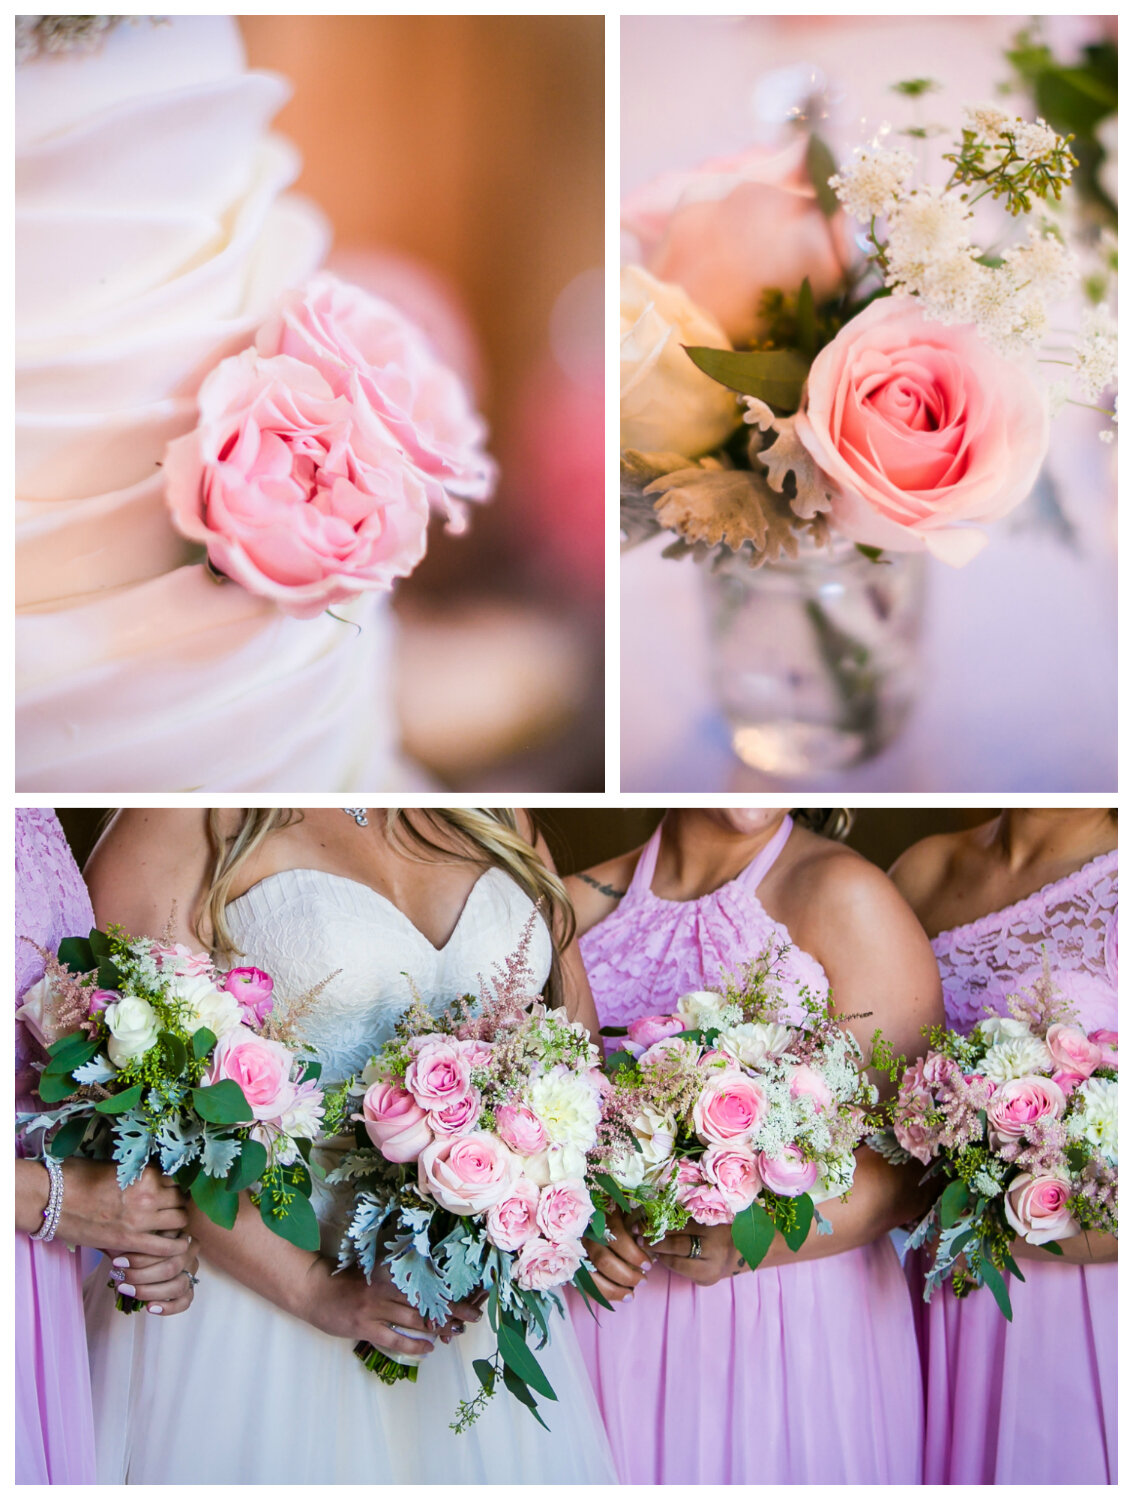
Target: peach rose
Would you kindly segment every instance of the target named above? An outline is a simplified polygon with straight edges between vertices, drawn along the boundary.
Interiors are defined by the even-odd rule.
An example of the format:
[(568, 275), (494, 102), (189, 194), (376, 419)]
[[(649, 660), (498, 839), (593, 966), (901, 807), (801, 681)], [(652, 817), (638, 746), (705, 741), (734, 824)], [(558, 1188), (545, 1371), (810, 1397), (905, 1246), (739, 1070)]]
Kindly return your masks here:
[(523, 1289), (537, 1291), (549, 1290), (569, 1282), (574, 1276), (582, 1262), (584, 1254), (582, 1244), (576, 1241), (551, 1242), (539, 1236), (526, 1242), (518, 1253), (513, 1273), (516, 1283)]
[(1000, 355), (969, 325), (942, 325), (926, 320), (916, 299), (896, 296), (878, 299), (850, 321), (813, 361), (796, 424), (797, 435), (820, 468), (837, 486), (831, 517), (837, 529), (854, 542), (900, 551), (925, 549), (956, 567), (968, 562), (987, 542), (973, 526), (997, 520), (1025, 499), (1034, 483), (1048, 446), (1047, 402), (1025, 367)]
[(479, 1215), (501, 1200), (512, 1186), (518, 1173), (518, 1165), (506, 1146), (496, 1137), (486, 1132), (477, 1131), (468, 1134), (441, 1138), (426, 1147), (418, 1160), (418, 1185), (423, 1194), (434, 1198), (442, 1207), (459, 1216)]
[(773, 1192), (782, 1196), (791, 1197), (807, 1193), (817, 1182), (819, 1174), (818, 1163), (804, 1159), (798, 1147), (787, 1145), (779, 1155), (772, 1157), (762, 1151), (757, 1158), (758, 1168), (764, 1185)]
[(768, 1107), (766, 1096), (758, 1084), (737, 1070), (728, 1069), (713, 1077), (698, 1097), (693, 1107), (693, 1123), (698, 1136), (707, 1144), (724, 1144), (750, 1135), (758, 1126), (767, 1113)]
[(1064, 1112), (1066, 1101), (1063, 1089), (1055, 1080), (1036, 1075), (1009, 1080), (998, 1086), (987, 1107), (987, 1120), (993, 1148), (1022, 1137), (1027, 1127), (1041, 1118), (1056, 1118)]
[(1054, 1174), (1035, 1175), (1024, 1172), (1013, 1180), (1004, 1199), (1005, 1215), (1010, 1226), (1030, 1244), (1041, 1245), (1053, 1240), (1069, 1238), (1077, 1232), (1077, 1227), (1067, 1206), (1071, 1191), (1069, 1178)]
[(631, 194), (622, 205), (622, 225), (638, 238), (643, 265), (655, 277), (677, 284), (719, 321), (733, 342), (749, 341), (759, 332), (759, 306), (764, 290), (775, 288), (794, 293), (807, 276), (819, 302), (835, 291), (843, 276), (842, 262), (848, 260), (845, 222), (840, 212), (830, 221), (822, 213), (805, 167), (806, 139), (801, 135), (779, 150), (758, 146), (733, 157), (707, 161), (695, 170), (669, 172)]
[(353, 1117), (362, 1120), (367, 1134), (374, 1145), (388, 1160), (397, 1163), (414, 1161), (434, 1137), (426, 1112), (406, 1089), (380, 1079), (370, 1086), (363, 1097), (361, 1115)]
[(505, 1251), (516, 1251), (540, 1233), (535, 1217), (540, 1195), (538, 1187), (526, 1177), (520, 1176), (502, 1198), (489, 1209), (485, 1221), (487, 1237), (492, 1244)]
[(730, 1213), (734, 1215), (752, 1203), (763, 1184), (760, 1176), (755, 1153), (746, 1147), (733, 1144), (710, 1147), (701, 1159), (701, 1167), (707, 1181), (718, 1189)]
[(428, 486), (355, 386), (340, 396), (314, 368), (284, 354), (267, 359), (251, 349), (219, 362), (198, 390), (198, 427), (167, 445), (164, 461), (166, 500), (174, 526), (191, 541), (205, 545), (213, 567), (251, 592), (274, 600), (285, 613), (307, 618), (362, 592), (391, 589), (395, 579), (410, 574), (425, 552), (428, 511)]
[(1046, 1042), (1056, 1069), (1076, 1074), (1081, 1079), (1090, 1076), (1102, 1063), (1102, 1047), (1091, 1040), (1077, 1027), (1056, 1024), (1049, 1027), (1046, 1033)]

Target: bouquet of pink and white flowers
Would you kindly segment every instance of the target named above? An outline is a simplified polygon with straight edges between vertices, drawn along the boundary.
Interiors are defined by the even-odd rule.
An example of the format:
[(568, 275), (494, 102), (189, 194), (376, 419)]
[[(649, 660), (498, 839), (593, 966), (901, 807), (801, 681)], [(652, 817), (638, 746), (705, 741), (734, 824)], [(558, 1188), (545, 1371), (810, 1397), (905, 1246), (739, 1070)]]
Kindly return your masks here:
[[(358, 1263), (368, 1278), (384, 1262), (394, 1283), (425, 1317), (444, 1324), (457, 1303), (486, 1292), (488, 1321), (498, 1341), (495, 1356), (473, 1362), (482, 1388), (473, 1400), (461, 1403), (453, 1428), (467, 1430), (500, 1383), (542, 1422), (533, 1393), (556, 1398), (527, 1341), (530, 1334), (540, 1349), (549, 1339), (551, 1316), (563, 1310), (555, 1291), (569, 1282), (608, 1307), (590, 1276), (582, 1243), (594, 1213), (588, 1181), (588, 1158), (597, 1141), (604, 1085), (599, 1052), (583, 1026), (534, 998), (526, 959), (531, 923), (518, 950), (496, 973), (494, 992), (458, 998), (437, 1015), (417, 1001), (399, 1021), (392, 1037), (361, 1074), (334, 1097), (339, 1119), (356, 1121), (357, 1144), (327, 1176), (327, 1182), (355, 1184), (353, 1211), (339, 1253), (340, 1268)], [(386, 1383), (416, 1378), (416, 1368), (363, 1342), (354, 1351)]]
[(1046, 976), (1028, 992), (1008, 999), (1008, 1014), (982, 1020), (967, 1037), (938, 1025), (929, 1032), (930, 1051), (905, 1071), (891, 1110), (891, 1125), (870, 1141), (890, 1162), (921, 1161), (944, 1190), (911, 1235), (911, 1249), (936, 1238), (935, 1253), (925, 1281), (925, 1301), (948, 1278), (957, 1297), (986, 1284), (1007, 1320), (1012, 1317), (1006, 1273), (1025, 1280), (1010, 1251), (1016, 1237), (1060, 1256), (1057, 1242), (1087, 1228), (1117, 1234), (1118, 1093), (1116, 1032), (1100, 1030), (1085, 1034)]
[(779, 953), (769, 950), (719, 990), (690, 993), (679, 999), (675, 1012), (638, 1018), (627, 1029), (605, 1028), (603, 1035), (626, 1036), (626, 1048), (607, 1059), (612, 1083), (602, 1121), (601, 1172), (596, 1178), (610, 1201), (639, 1220), (651, 1242), (692, 1222), (704, 1225), (731, 1224), (733, 1240), (749, 1267), (760, 1264), (778, 1231), (796, 1252), (815, 1223), (820, 1234), (832, 1231), (816, 1204), (848, 1193), (855, 1173), (855, 1152), (870, 1127), (878, 1096), (863, 1070), (862, 1049), (825, 1000), (802, 993), (803, 1023), (789, 1022), (775, 977)]
[[(230, 1229), (237, 1218), (240, 1192), (248, 1189), (268, 1228), (304, 1249), (318, 1249), (318, 1225), (309, 1201), (311, 1181), (305, 1160), (323, 1117), (323, 1093), (316, 1083), (320, 1064), (305, 1056), (291, 1034), (304, 1002), (291, 1006), (286, 1023), (273, 1016), (272, 977), (253, 967), (218, 971), (210, 957), (164, 939), (135, 939), (113, 926), (61, 942), (57, 956), (44, 952), (46, 972), (16, 1013), (47, 1052), (37, 1091), (46, 1109), (18, 1117), (20, 1131), (45, 1140), (48, 1153), (59, 1159), (74, 1155), (116, 1163), (119, 1186), (128, 1188), (152, 1161), (177, 1182), (212, 1221)], [(118, 1296), (119, 1309), (134, 1312), (141, 1303)]]

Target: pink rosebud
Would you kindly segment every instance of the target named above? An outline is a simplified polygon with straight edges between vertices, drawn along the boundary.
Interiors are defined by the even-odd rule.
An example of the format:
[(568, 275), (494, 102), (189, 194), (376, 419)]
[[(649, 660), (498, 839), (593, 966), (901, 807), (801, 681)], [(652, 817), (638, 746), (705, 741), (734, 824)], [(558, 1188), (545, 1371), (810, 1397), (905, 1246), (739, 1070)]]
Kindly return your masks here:
[(680, 1062), (695, 1063), (699, 1053), (699, 1045), (690, 1039), (671, 1036), (653, 1043), (638, 1059), (639, 1065), (643, 1068), (662, 1066), (667, 1069)]
[(1036, 1075), (1032, 1075), (1006, 1081), (997, 1087), (987, 1107), (987, 1117), (990, 1142), (995, 1150), (1008, 1141), (1020, 1139), (1028, 1128), (1041, 1118), (1057, 1118), (1065, 1111), (1065, 1093), (1055, 1080)]
[(805, 1065), (799, 1065), (788, 1069), (789, 1090), (790, 1096), (795, 1099), (808, 1098), (813, 1101), (814, 1113), (820, 1114), (831, 1108), (834, 1102), (834, 1096), (824, 1078), (814, 1069)]
[(738, 1145), (718, 1145), (709, 1148), (700, 1161), (706, 1180), (719, 1190), (730, 1212), (734, 1216), (753, 1202), (762, 1185), (755, 1153), (746, 1147)]
[(1089, 1033), (1089, 1040), (1101, 1049), (1102, 1057), (1100, 1066), (1114, 1069), (1118, 1069), (1118, 1032), (1110, 1029), (1099, 1029)]
[(413, 1095), (419, 1105), (426, 1110), (440, 1109), (463, 1098), (470, 1088), (471, 1066), (459, 1043), (444, 1039), (428, 1042), (419, 1049), (406, 1071), (405, 1086)]
[(480, 1092), (473, 1088), (465, 1096), (438, 1110), (429, 1111), (429, 1120), (432, 1128), (437, 1135), (454, 1134), (463, 1134), (476, 1127), (480, 1115), (482, 1100)]
[(293, 1059), (291, 1052), (280, 1043), (263, 1038), (242, 1025), (237, 1025), (219, 1039), (207, 1077), (210, 1084), (229, 1079), (239, 1084), (256, 1120), (274, 1121), (293, 1098), (290, 1076)]
[(542, 1233), (548, 1240), (556, 1242), (581, 1238), (589, 1223), (594, 1209), (587, 1187), (580, 1179), (567, 1177), (543, 1187), (540, 1193), (537, 1214), (537, 1224)]
[(656, 1014), (639, 1017), (630, 1023), (628, 1029), (628, 1036), (625, 1047), (634, 1057), (638, 1057), (655, 1043), (686, 1029), (685, 1023), (679, 1016), (671, 1014)]
[(1102, 1047), (1093, 1042), (1077, 1027), (1056, 1024), (1047, 1029), (1046, 1042), (1051, 1054), (1056, 1070), (1062, 1069), (1079, 1074), (1084, 1078), (1090, 1076), (1102, 1062)]
[(89, 992), (88, 1003), (88, 1015), (93, 1016), (102, 1012), (110, 1005), (118, 1001), (121, 997), (117, 992), (103, 989), (96, 989)]
[(686, 1181), (677, 1191), (677, 1201), (684, 1206), (696, 1222), (708, 1226), (729, 1223), (735, 1217), (724, 1195), (718, 1187), (703, 1180)]
[(433, 1134), (425, 1111), (416, 1102), (410, 1093), (396, 1084), (380, 1080), (370, 1086), (363, 1098), (361, 1118), (367, 1134), (374, 1145), (388, 1160), (398, 1163), (414, 1161), (433, 1139)]
[(495, 1111), (496, 1131), (507, 1146), (521, 1156), (534, 1156), (546, 1149), (548, 1138), (543, 1124), (533, 1112), (525, 1106), (500, 1105)]
[(485, 1220), (487, 1239), (500, 1249), (511, 1252), (518, 1250), (539, 1233), (535, 1216), (540, 1196), (539, 1188), (528, 1178), (521, 1174), (503, 1197), (488, 1210)]
[(1062, 1091), (1064, 1095), (1068, 1096), (1082, 1083), (1086, 1081), (1085, 1075), (1068, 1070), (1062, 1069), (1052, 1075), (1051, 1081)]
[(466, 1135), (442, 1137), (425, 1148), (418, 1160), (418, 1186), (424, 1195), (434, 1198), (442, 1207), (459, 1216), (480, 1215), (503, 1198), (518, 1176), (518, 1163), (501, 1140), (487, 1132), (477, 1131)]
[(693, 1125), (700, 1139), (707, 1144), (725, 1143), (751, 1134), (765, 1117), (768, 1107), (766, 1096), (758, 1084), (737, 1070), (726, 1070), (711, 1079), (693, 1105)]
[(1068, 1178), (1060, 1175), (1023, 1173), (1014, 1179), (1007, 1191), (1004, 1201), (1004, 1212), (1010, 1226), (1030, 1244), (1041, 1245), (1053, 1240), (1069, 1238), (1078, 1231), (1067, 1204), (1071, 1193), (1071, 1185)]
[(782, 1196), (793, 1197), (809, 1192), (818, 1179), (819, 1171), (817, 1162), (805, 1160), (798, 1146), (787, 1146), (777, 1157), (770, 1157), (762, 1151), (757, 1158), (759, 1172), (765, 1186), (773, 1192)]
[(735, 1070), (735, 1059), (724, 1051), (718, 1048), (708, 1048), (702, 1052), (697, 1061), (698, 1068), (704, 1071), (718, 1072), (723, 1069)]
[(460, 1042), (459, 1046), (468, 1063), (470, 1069), (482, 1069), (490, 1064), (493, 1054), (494, 1048), (492, 1043), (476, 1039), (468, 1039)]
[(572, 1279), (582, 1262), (584, 1253), (582, 1245), (576, 1241), (553, 1242), (537, 1236), (526, 1242), (520, 1250), (513, 1271), (516, 1282), (523, 1289), (537, 1291), (548, 1290), (567, 1283)]
[(254, 967), (231, 969), (225, 976), (219, 987), (237, 999), (241, 1006), (244, 1020), (250, 1025), (261, 1026), (272, 1009), (274, 982), (270, 975)]

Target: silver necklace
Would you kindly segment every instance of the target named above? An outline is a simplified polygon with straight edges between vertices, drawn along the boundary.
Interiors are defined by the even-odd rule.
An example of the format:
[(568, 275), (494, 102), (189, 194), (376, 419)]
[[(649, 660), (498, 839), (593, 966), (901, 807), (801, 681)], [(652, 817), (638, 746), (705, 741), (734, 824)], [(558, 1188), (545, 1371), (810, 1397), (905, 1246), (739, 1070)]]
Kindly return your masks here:
[(363, 808), (343, 808), (342, 811), (352, 818), (359, 827), (368, 827), (367, 809)]

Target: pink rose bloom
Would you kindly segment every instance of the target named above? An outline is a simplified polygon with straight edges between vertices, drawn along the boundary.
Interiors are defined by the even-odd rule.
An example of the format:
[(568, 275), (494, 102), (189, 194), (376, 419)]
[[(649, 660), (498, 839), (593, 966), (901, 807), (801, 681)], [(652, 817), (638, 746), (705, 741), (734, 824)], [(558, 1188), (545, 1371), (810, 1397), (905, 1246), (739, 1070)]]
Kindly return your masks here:
[(698, 1068), (708, 1071), (716, 1071), (722, 1068), (735, 1070), (735, 1059), (719, 1048), (709, 1048), (702, 1052), (697, 1062)]
[(685, 1024), (678, 1015), (667, 1014), (659, 1014), (639, 1017), (629, 1024), (626, 1048), (633, 1056), (638, 1057), (655, 1043), (686, 1029)]
[(439, 1109), (429, 1112), (429, 1122), (434, 1132), (438, 1135), (466, 1133), (475, 1128), (478, 1122), (482, 1103), (482, 1099), (478, 1090), (472, 1088), (463, 1097)]
[(338, 396), (314, 367), (284, 355), (266, 359), (252, 349), (220, 362), (205, 378), (198, 393), (198, 427), (167, 445), (164, 462), (166, 500), (174, 526), (191, 541), (205, 545), (212, 566), (251, 592), (272, 600), (285, 612), (306, 619), (363, 592), (391, 589), (395, 580), (411, 573), (425, 552), (428, 509), (427, 485), (356, 387)]
[(370, 1086), (363, 1097), (361, 1118), (367, 1134), (374, 1145), (388, 1160), (397, 1163), (413, 1162), (434, 1138), (425, 1110), (420, 1107), (409, 1092), (395, 1083), (379, 1080)]
[(293, 1058), (291, 1052), (280, 1043), (264, 1039), (241, 1024), (227, 1032), (218, 1041), (207, 1077), (211, 1085), (230, 1078), (239, 1085), (256, 1120), (273, 1121), (291, 1100), (290, 1074)]
[(1106, 1029), (1099, 1029), (1089, 1033), (1089, 1040), (1100, 1048), (1102, 1054), (1100, 1066), (1114, 1069), (1118, 1069), (1118, 1031)]
[(1005, 1195), (1004, 1206), (1005, 1215), (1010, 1226), (1030, 1244), (1041, 1245), (1053, 1240), (1069, 1238), (1078, 1231), (1067, 1205), (1072, 1189), (1068, 1179), (1058, 1175), (1023, 1173), (1014, 1179)]
[(911, 1070), (906, 1071), (899, 1097), (899, 1108), (894, 1119), (894, 1134), (899, 1145), (913, 1157), (927, 1165), (935, 1154), (938, 1142), (938, 1127), (929, 1125), (926, 1120), (926, 1113), (935, 1107), (932, 1096), (927, 1090), (906, 1088)]
[(405, 1085), (422, 1108), (429, 1110), (440, 1109), (463, 1098), (470, 1089), (471, 1065), (460, 1043), (443, 1039), (429, 1042), (419, 1049), (406, 1071)]
[(522, 1156), (534, 1156), (546, 1148), (548, 1139), (544, 1126), (537, 1116), (526, 1106), (501, 1105), (495, 1110), (496, 1132), (509, 1148)]
[(445, 512), (458, 530), (463, 526), (463, 500), (486, 500), (494, 487), (497, 468), (485, 451), (486, 424), (473, 407), (463, 381), (438, 358), (426, 334), (391, 304), (323, 272), (286, 298), (279, 313), (261, 328), (255, 344), (260, 355), (289, 355), (318, 371), (335, 396), (354, 399), (360, 394), (420, 480), (430, 503)]
[(88, 1015), (93, 1016), (102, 1012), (110, 1005), (118, 1001), (121, 997), (117, 992), (101, 989), (96, 989), (89, 992), (88, 1003)]
[(695, 1064), (699, 1051), (699, 1044), (689, 1039), (671, 1036), (653, 1043), (638, 1059), (639, 1066), (648, 1067), (662, 1064), (668, 1067), (675, 1061), (684, 1060)]
[(1064, 1095), (1069, 1096), (1075, 1088), (1086, 1080), (1086, 1075), (1079, 1074), (1070, 1070), (1062, 1069), (1052, 1075), (1052, 1082), (1060, 1088)]
[(212, 960), (208, 954), (194, 951), (182, 944), (160, 945), (153, 942), (150, 946), (150, 952), (159, 968), (167, 969), (177, 976), (190, 977), (213, 974)]
[(469, 1134), (439, 1138), (425, 1148), (418, 1160), (418, 1184), (422, 1193), (435, 1199), (442, 1207), (459, 1216), (480, 1215), (505, 1196), (518, 1175), (518, 1164), (508, 1149), (497, 1137), (486, 1132), (477, 1131)]
[(548, 1240), (556, 1242), (582, 1238), (593, 1214), (593, 1204), (584, 1182), (577, 1178), (567, 1177), (543, 1187), (540, 1193), (537, 1214), (537, 1223), (540, 1231)]
[(708, 1226), (730, 1223), (735, 1215), (721, 1189), (705, 1181), (688, 1184), (678, 1189), (677, 1198), (697, 1223)]
[(1020, 1139), (1027, 1128), (1041, 1118), (1057, 1118), (1065, 1111), (1066, 1099), (1062, 1087), (1054, 1080), (1036, 1074), (1006, 1081), (997, 1087), (987, 1107), (987, 1116), (990, 1144), (996, 1149), (1008, 1141)]
[(535, 1218), (540, 1195), (538, 1187), (528, 1178), (520, 1175), (504, 1196), (488, 1210), (485, 1220), (487, 1239), (498, 1248), (510, 1252), (518, 1250), (540, 1232)]
[(758, 1084), (739, 1071), (723, 1071), (706, 1085), (693, 1106), (693, 1123), (698, 1136), (707, 1144), (722, 1144), (750, 1135), (758, 1126), (767, 1113), (768, 1106), (765, 1094)]
[(773, 1192), (783, 1196), (792, 1197), (807, 1193), (816, 1183), (819, 1173), (818, 1163), (811, 1161), (806, 1161), (798, 1147), (792, 1145), (785, 1148), (779, 1156), (771, 1157), (762, 1151), (757, 1157), (758, 1169), (764, 1185)]
[(925, 549), (956, 567), (968, 562), (987, 543), (984, 534), (972, 527), (997, 520), (1021, 502), (1031, 490), (1048, 447), (1048, 412), (1045, 398), (1024, 366), (997, 353), (972, 325), (942, 325), (926, 320), (915, 298), (896, 296), (878, 299), (849, 322), (818, 354), (811, 368), (795, 430), (811, 456), (837, 488), (830, 517), (836, 529), (852, 541), (898, 551)]
[(818, 1114), (830, 1108), (834, 1102), (834, 1095), (823, 1077), (814, 1069), (805, 1065), (798, 1065), (788, 1069), (789, 1090), (790, 1096), (795, 1099), (810, 1098), (813, 1102), (814, 1113)]
[(759, 145), (733, 157), (706, 161), (698, 169), (669, 172), (631, 194), (622, 205), (622, 225), (639, 239), (641, 264), (659, 280), (679, 284), (696, 303), (715, 316), (736, 346), (759, 333), (759, 303), (765, 290), (775, 288), (794, 294), (808, 276), (817, 301), (825, 300), (842, 281), (842, 261), (848, 261), (847, 233), (841, 212), (828, 221), (820, 209), (805, 166), (806, 140), (801, 134), (777, 151)]
[(719, 1190), (730, 1212), (734, 1216), (753, 1202), (762, 1185), (755, 1153), (746, 1147), (735, 1145), (718, 1145), (709, 1148), (700, 1160), (705, 1179)]
[(459, 1042), (459, 1046), (468, 1063), (470, 1069), (477, 1069), (486, 1067), (491, 1061), (494, 1049), (492, 1043), (476, 1039), (470, 1039)]
[(251, 966), (229, 970), (219, 987), (235, 997), (241, 1005), (245, 1019), (250, 1025), (261, 1026), (272, 1009), (274, 982), (270, 975)]
[(583, 1246), (577, 1241), (551, 1242), (539, 1236), (526, 1242), (520, 1250), (513, 1271), (514, 1279), (521, 1288), (534, 1291), (549, 1290), (569, 1282), (577, 1271), (584, 1257)]
[(1091, 1040), (1077, 1027), (1056, 1024), (1049, 1027), (1046, 1033), (1046, 1041), (1056, 1068), (1073, 1072), (1084, 1078), (1090, 1076), (1102, 1063), (1102, 1047)]

